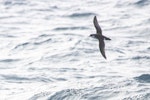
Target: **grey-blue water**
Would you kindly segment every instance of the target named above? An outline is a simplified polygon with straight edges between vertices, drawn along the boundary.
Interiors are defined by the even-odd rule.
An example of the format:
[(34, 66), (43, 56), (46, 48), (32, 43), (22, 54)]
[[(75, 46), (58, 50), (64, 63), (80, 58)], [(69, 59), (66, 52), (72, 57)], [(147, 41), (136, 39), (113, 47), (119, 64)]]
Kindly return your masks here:
[[(0, 3), (0, 100), (150, 100), (150, 0), (1, 0)], [(100, 53), (97, 40), (88, 36), (96, 32), (93, 23), (93, 18), (96, 14), (99, 24), (101, 25), (104, 35), (112, 39), (111, 41), (105, 41), (105, 45), (107, 60), (104, 59)]]

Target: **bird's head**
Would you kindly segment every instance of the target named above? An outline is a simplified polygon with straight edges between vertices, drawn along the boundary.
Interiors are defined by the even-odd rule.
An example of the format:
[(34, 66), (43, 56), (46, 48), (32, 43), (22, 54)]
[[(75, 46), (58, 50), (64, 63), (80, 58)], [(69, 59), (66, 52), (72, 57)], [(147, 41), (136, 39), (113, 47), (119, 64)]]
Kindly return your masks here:
[(90, 34), (90, 37), (97, 38), (97, 34)]

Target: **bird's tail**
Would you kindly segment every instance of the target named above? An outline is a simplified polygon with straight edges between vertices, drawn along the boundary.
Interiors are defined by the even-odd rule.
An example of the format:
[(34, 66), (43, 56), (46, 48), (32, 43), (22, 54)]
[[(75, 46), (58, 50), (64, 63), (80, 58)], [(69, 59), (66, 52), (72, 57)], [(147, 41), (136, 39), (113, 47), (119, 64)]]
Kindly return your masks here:
[(106, 40), (111, 40), (111, 39), (105, 36), (102, 37)]

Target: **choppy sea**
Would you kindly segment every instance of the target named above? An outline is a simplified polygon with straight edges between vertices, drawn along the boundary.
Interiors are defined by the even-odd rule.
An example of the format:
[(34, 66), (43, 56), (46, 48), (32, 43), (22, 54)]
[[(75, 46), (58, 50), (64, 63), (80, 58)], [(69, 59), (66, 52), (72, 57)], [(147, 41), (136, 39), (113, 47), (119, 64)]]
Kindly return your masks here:
[[(0, 100), (150, 100), (150, 0), (0, 0)], [(97, 40), (88, 35), (96, 33), (93, 23), (93, 17), (96, 16), (105, 36), (111, 38), (111, 41), (105, 41), (105, 46), (107, 61), (102, 57), (100, 53)]]

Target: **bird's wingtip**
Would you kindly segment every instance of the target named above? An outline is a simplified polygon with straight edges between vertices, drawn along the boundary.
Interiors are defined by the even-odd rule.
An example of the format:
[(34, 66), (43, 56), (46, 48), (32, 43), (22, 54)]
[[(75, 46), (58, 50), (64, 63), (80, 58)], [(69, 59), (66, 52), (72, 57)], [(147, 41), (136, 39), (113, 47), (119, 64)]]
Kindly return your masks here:
[(108, 57), (104, 56), (103, 57), (107, 60), (107, 58)]

